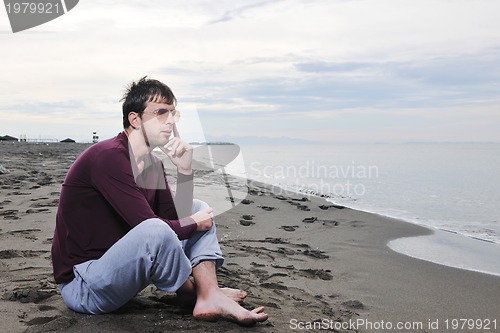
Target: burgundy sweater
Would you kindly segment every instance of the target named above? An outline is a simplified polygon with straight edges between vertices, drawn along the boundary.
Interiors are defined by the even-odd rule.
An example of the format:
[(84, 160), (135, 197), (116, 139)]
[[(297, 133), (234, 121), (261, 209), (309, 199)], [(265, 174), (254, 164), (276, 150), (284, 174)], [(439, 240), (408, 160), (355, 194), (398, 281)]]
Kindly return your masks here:
[[(174, 230), (180, 239), (189, 238), (197, 228), (194, 220), (190, 218), (193, 195), (193, 186), (192, 177), (178, 173), (176, 197), (174, 198), (168, 184), (161, 160), (151, 154), (146, 160), (144, 171), (134, 179), (134, 174), (138, 175), (136, 163), (131, 164), (127, 136), (122, 132), (115, 137), (90, 146), (76, 160), (69, 170), (62, 186), (56, 220), (56, 224), (52, 246), (52, 258), (54, 277), (57, 284), (71, 281), (74, 277), (73, 266), (92, 259), (98, 259), (116, 242), (135, 226), (148, 218), (161, 218)], [(179, 216), (185, 217), (179, 220)]]

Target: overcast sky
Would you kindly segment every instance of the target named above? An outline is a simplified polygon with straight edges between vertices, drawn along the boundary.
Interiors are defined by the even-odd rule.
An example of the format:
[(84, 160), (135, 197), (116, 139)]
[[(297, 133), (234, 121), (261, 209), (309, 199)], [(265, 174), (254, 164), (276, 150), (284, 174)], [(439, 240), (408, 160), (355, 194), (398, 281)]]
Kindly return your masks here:
[[(94, 130), (102, 139), (116, 135), (121, 129), (121, 97), (127, 84), (145, 75), (161, 80), (172, 88), (179, 101), (178, 109), (184, 111), (180, 126), (189, 139), (195, 139), (188, 130), (201, 126), (208, 139), (244, 137), (289, 138), (327, 142), (500, 141), (500, 1), (444, 0), (378, 0), (190, 1), (105, 1), (83, 0), (70, 12), (46, 24), (15, 34), (11, 31), (5, 8), (0, 9), (0, 135), (6, 135), (63, 139), (69, 137), (82, 141), (90, 141)], [(201, 121), (194, 121), (198, 113)]]

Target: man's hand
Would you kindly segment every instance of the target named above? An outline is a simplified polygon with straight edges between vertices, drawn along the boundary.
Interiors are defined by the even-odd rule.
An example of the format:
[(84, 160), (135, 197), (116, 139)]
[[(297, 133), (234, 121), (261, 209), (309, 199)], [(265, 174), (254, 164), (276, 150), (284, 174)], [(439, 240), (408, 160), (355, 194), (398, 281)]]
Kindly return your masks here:
[(177, 168), (178, 172), (188, 175), (192, 174), (192, 167), (193, 147), (189, 144), (178, 137), (173, 137), (166, 145), (162, 147), (163, 152), (169, 157), (172, 162)]
[(190, 217), (196, 222), (197, 226), (197, 231), (205, 231), (210, 229), (213, 225), (213, 217), (212, 215), (213, 209), (210, 207), (199, 211)]

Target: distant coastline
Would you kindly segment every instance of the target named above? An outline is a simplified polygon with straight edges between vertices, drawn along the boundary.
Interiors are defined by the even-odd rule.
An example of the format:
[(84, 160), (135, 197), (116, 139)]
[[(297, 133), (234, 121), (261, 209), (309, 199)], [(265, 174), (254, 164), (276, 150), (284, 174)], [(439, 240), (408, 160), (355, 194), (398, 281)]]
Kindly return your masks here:
[(191, 142), (188, 144), (195, 145), (236, 145), (236, 143), (228, 142)]

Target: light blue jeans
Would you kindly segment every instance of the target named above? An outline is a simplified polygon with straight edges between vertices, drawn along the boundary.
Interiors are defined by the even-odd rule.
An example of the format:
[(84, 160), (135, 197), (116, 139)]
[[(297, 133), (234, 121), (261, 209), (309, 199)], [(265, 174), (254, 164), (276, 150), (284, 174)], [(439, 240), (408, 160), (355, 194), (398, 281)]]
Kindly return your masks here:
[[(215, 224), (210, 230), (196, 233), (189, 239), (180, 242), (171, 227), (159, 219), (153, 218), (144, 221), (131, 230), (117, 242), (100, 258), (96, 260), (90, 260), (74, 266), (73, 270), (75, 277), (71, 282), (60, 284), (59, 288), (64, 301), (69, 308), (77, 312), (91, 314), (99, 314), (111, 312), (121, 307), (152, 282), (160, 291), (175, 292), (189, 277), (193, 267), (201, 261), (208, 260), (214, 261), (217, 269), (222, 265), (223, 259), (217, 238)], [(193, 213), (208, 207), (207, 203), (194, 199), (193, 204)]]

